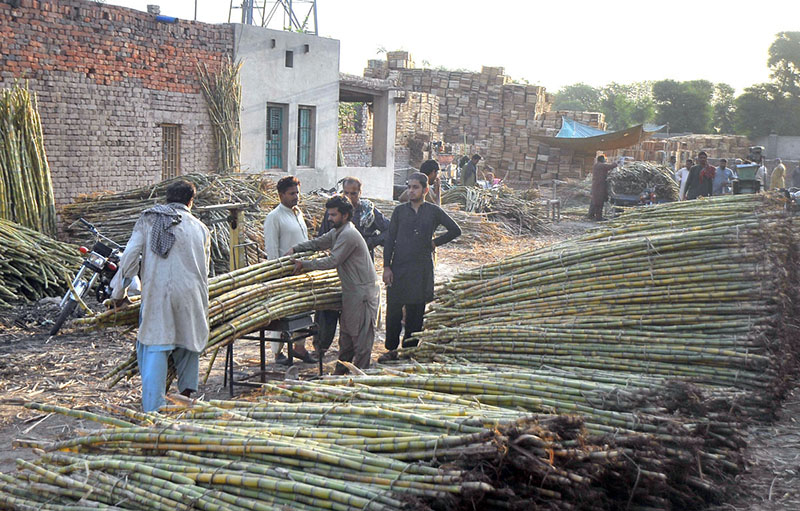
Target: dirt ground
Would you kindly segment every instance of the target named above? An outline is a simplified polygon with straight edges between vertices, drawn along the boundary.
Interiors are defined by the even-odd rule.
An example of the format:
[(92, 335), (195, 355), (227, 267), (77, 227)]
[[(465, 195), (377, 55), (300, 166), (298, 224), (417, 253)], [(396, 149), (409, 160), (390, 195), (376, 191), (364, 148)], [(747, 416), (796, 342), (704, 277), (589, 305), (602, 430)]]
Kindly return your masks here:
[[(59, 336), (49, 337), (47, 331), (57, 311), (57, 304), (51, 300), (0, 311), (0, 472), (14, 470), (16, 458), (31, 459), (36, 457), (30, 449), (13, 449), (13, 439), (26, 438), (51, 440), (84, 429), (96, 428), (92, 423), (24, 409), (20, 404), (30, 400), (70, 407), (98, 406), (107, 403), (137, 408), (140, 401), (139, 380), (122, 381), (109, 389), (104, 376), (132, 353), (136, 334), (120, 329), (87, 332), (72, 330), (67, 326)], [(796, 388), (785, 402), (778, 420), (774, 423), (752, 425), (749, 434), (749, 445), (746, 456), (750, 463), (747, 470), (739, 479), (738, 498), (716, 510), (757, 511), (800, 510), (800, 388)], [(438, 249), (436, 271), (437, 281), (442, 282), (459, 271), (580, 234), (593, 225), (580, 218), (579, 207), (571, 208), (559, 223), (551, 224), (549, 232), (533, 237), (511, 238), (484, 245), (449, 245)], [(258, 343), (254, 341), (237, 341), (234, 352), (237, 377), (257, 371)], [(201, 386), (199, 397), (228, 399), (228, 389), (223, 386), (223, 356), (219, 356), (207, 382)], [(377, 359), (384, 351), (385, 330), (382, 324), (378, 329), (373, 356)], [(325, 357), (325, 372), (331, 372), (338, 354), (336, 341)], [(271, 364), (268, 368), (270, 378), (282, 379), (285, 368)], [(316, 365), (299, 364), (300, 374), (305, 377), (316, 375)], [(206, 369), (208, 357), (201, 359), (201, 374)], [(236, 387), (236, 395), (248, 392), (247, 387)], [(268, 347), (267, 358), (272, 358)]]

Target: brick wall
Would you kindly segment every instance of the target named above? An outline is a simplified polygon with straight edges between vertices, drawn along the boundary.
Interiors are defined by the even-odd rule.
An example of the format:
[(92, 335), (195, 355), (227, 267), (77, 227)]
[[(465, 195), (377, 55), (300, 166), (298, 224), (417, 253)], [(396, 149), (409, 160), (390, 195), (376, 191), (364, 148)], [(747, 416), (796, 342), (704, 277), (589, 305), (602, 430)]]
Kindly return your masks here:
[(372, 151), (371, 146), (367, 144), (366, 135), (363, 133), (339, 133), (339, 141), (344, 158), (344, 166), (349, 167), (368, 167), (372, 165)]
[(70, 202), (79, 194), (107, 190), (116, 191), (154, 183), (161, 179), (161, 123), (180, 125), (181, 151), (181, 173), (213, 170), (215, 166), (213, 133), (197, 79), (196, 68), (200, 62), (212, 67), (231, 55), (233, 43), (232, 28), (227, 25), (211, 25), (185, 21), (169, 24), (156, 22), (153, 15), (125, 8), (81, 0), (40, 1), (20, 0), (14, 3), (0, 2), (0, 87), (21, 78), (37, 93), (47, 152), (53, 178), (57, 205)]
[(439, 105), (440, 101), (438, 96), (431, 94), (419, 92), (407, 92), (405, 103), (400, 103), (397, 108), (396, 119), (397, 134), (395, 144), (401, 146), (406, 146), (410, 140), (418, 136), (426, 137), (430, 141), (442, 141), (442, 135), (439, 131)]

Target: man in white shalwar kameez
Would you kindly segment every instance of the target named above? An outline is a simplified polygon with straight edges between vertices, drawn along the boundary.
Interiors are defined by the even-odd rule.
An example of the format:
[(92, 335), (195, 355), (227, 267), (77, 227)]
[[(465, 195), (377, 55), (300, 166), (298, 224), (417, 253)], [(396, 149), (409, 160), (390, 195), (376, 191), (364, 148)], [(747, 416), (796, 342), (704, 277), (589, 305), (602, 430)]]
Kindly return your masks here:
[[(379, 302), (380, 288), (371, 255), (363, 237), (352, 223), (353, 207), (349, 200), (341, 196), (336, 196), (327, 201), (326, 206), (328, 217), (334, 228), (318, 238), (296, 244), (290, 252), (331, 250), (330, 256), (313, 260), (295, 260), (295, 274), (307, 270), (323, 270), (336, 268), (342, 285), (342, 311), (340, 319), (339, 352), (339, 360), (353, 363), (357, 368), (366, 369), (370, 364)], [(337, 364), (334, 374), (345, 374), (348, 370), (341, 364)]]
[(114, 289), (112, 298), (118, 301), (124, 299), (126, 288), (141, 269), (142, 290), (136, 352), (142, 383), (142, 405), (145, 412), (154, 411), (165, 405), (165, 396), (168, 360), (171, 355), (178, 375), (178, 390), (187, 397), (198, 388), (199, 355), (205, 348), (209, 336), (208, 313), (208, 278), (210, 263), (210, 236), (208, 228), (190, 213), (196, 191), (194, 185), (185, 181), (178, 181), (168, 187), (166, 194), (167, 204), (156, 206), (144, 212), (137, 222), (119, 263), (122, 285)]

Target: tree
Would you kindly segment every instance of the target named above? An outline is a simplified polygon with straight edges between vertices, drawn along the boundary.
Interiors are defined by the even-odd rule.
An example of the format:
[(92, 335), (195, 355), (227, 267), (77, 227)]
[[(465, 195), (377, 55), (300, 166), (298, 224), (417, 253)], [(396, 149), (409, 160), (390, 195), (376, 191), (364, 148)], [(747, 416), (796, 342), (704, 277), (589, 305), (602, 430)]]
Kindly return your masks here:
[(776, 39), (770, 46), (768, 52), (769, 57), (767, 63), (771, 70), (771, 77), (781, 90), (796, 97), (800, 95), (800, 32), (781, 32), (777, 34)]
[(772, 81), (768, 83), (757, 84), (747, 88), (735, 101), (736, 110), (735, 117), (735, 125), (738, 132), (751, 137), (774, 133), (793, 136), (800, 136), (800, 32), (782, 32), (776, 35), (776, 40), (769, 46), (767, 63), (770, 68)]
[(599, 109), (605, 116), (609, 129), (614, 130), (624, 129), (632, 125), (650, 122), (654, 115), (654, 105), (651, 91), (652, 87), (650, 82), (637, 82), (630, 84), (618, 84), (613, 82), (602, 88), (600, 96)]
[(589, 111), (599, 111), (601, 90), (583, 83), (578, 83), (564, 87), (555, 94), (553, 109), (558, 110)]
[(670, 131), (675, 132), (710, 133), (713, 122), (712, 98), (715, 90), (714, 84), (706, 80), (697, 80), (682, 82), (671, 80), (661, 80), (653, 84), (653, 95), (657, 112), (657, 119), (660, 124), (669, 124)]
[(555, 94), (553, 110), (590, 111), (603, 113), (610, 130), (623, 129), (633, 125), (651, 121), (654, 116), (654, 107), (652, 98), (650, 82), (637, 82), (630, 84), (611, 83), (599, 89), (584, 83), (578, 83), (564, 87)]
[(763, 83), (748, 87), (735, 101), (736, 107), (735, 120), (736, 132), (752, 137), (767, 135), (773, 133), (792, 136), (800, 136), (800, 98), (792, 96), (784, 92), (777, 83)]
[(723, 134), (731, 134), (735, 132), (734, 127), (734, 116), (735, 108), (733, 87), (724, 83), (717, 83), (715, 87), (712, 99), (713, 113), (713, 128), (716, 133)]

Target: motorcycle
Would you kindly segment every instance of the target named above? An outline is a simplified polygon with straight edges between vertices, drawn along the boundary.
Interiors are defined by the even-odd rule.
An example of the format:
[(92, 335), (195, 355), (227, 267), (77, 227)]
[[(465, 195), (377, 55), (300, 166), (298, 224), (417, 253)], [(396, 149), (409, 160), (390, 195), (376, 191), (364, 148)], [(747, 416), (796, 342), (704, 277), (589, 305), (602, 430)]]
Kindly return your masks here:
[(787, 213), (793, 214), (797, 214), (800, 210), (800, 188), (792, 187), (788, 188), (782, 188), (779, 190), (784, 196), (786, 200), (785, 205), (785, 209)]
[(641, 193), (639, 197), (639, 205), (652, 205), (658, 203), (658, 199), (657, 195), (655, 191), (655, 187), (646, 187)]
[(84, 246), (79, 247), (79, 251), (86, 257), (72, 282), (72, 288), (66, 292), (60, 303), (60, 313), (49, 333), (51, 335), (56, 335), (66, 321), (74, 312), (78, 304), (89, 291), (98, 283), (95, 293), (98, 302), (102, 302), (111, 296), (111, 288), (110, 284), (117, 271), (121, 253), (124, 248), (102, 234), (90, 223), (81, 217), (78, 221), (84, 225), (94, 236), (95, 240), (91, 250)]

